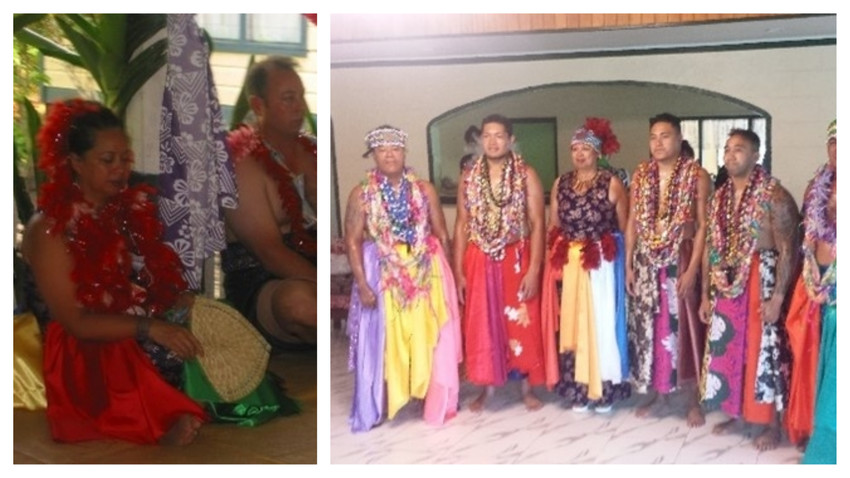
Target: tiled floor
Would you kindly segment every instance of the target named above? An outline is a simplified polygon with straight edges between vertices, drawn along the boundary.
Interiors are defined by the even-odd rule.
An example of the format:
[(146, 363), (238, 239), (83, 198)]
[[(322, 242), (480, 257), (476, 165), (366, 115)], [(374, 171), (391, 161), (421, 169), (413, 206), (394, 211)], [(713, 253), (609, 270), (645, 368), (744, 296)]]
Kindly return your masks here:
[(190, 445), (179, 448), (137, 445), (119, 441), (100, 441), (75, 444), (62, 444), (54, 442), (50, 437), (44, 411), (35, 412), (16, 409), (14, 413), (14, 463), (112, 463), (116, 464), (149, 463), (200, 464), (204, 463), (259, 464), (293, 463), (308, 464), (317, 462), (317, 428), (316, 357), (314, 352), (278, 353), (271, 357), (269, 369), (285, 378), (288, 394), (300, 401), (304, 410), (298, 415), (277, 418), (256, 428), (244, 428), (233, 425), (213, 424), (204, 426), (196, 440)]
[(441, 427), (430, 427), (423, 422), (416, 403), (409, 404), (393, 419), (365, 433), (351, 434), (347, 422), (353, 388), (353, 375), (347, 372), (348, 341), (342, 328), (331, 333), (331, 426), (330, 455), (332, 464), (373, 463), (392, 463), (396, 464), (455, 463), (500, 464), (507, 463), (652, 464), (656, 463), (791, 464), (799, 462), (800, 454), (785, 438), (777, 449), (761, 453), (752, 446), (752, 429), (737, 429), (720, 437), (711, 433), (712, 426), (726, 418), (721, 412), (709, 413), (706, 426), (689, 430), (684, 420), (684, 396), (672, 396), (668, 414), (654, 408), (655, 415), (641, 420), (633, 415), (635, 398), (619, 403), (609, 415), (581, 414), (562, 408), (558, 396), (541, 389), (538, 394), (546, 404), (537, 412), (527, 412), (520, 402), (518, 385), (513, 383), (498, 391), (482, 413), (475, 414), (467, 410), (468, 403), (476, 397), (479, 390), (468, 384), (461, 384), (460, 400), (462, 408), (457, 417)]

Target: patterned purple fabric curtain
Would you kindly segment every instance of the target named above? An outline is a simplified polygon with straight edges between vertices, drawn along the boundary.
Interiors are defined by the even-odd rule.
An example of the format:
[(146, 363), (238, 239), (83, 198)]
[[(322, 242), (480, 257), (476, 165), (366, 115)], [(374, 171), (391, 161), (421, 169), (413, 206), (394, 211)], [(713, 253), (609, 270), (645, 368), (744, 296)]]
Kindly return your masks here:
[(227, 128), (223, 121), (209, 63), (209, 48), (203, 41), (193, 14), (168, 14), (167, 21), (168, 53), (166, 79), (161, 112), (160, 135), (160, 191), (159, 212), (165, 227), (164, 239), (181, 257), (184, 267), (184, 277), (193, 291), (201, 289), (204, 258), (226, 247), (222, 208), (235, 208), (238, 199), (233, 168), (226, 145)]

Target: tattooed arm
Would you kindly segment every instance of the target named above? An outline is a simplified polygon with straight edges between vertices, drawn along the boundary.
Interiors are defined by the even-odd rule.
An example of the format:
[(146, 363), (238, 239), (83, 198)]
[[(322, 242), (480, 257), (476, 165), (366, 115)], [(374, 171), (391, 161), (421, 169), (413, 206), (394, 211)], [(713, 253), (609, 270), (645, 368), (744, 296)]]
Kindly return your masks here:
[(797, 206), (793, 198), (784, 187), (777, 185), (771, 201), (770, 222), (770, 233), (779, 255), (777, 262), (776, 279), (776, 284), (773, 294), (769, 300), (763, 303), (761, 312), (763, 321), (767, 323), (773, 323), (778, 320), (783, 301), (793, 279), (793, 275), (797, 267), (799, 243), (798, 226), (801, 219)]
[(362, 304), (366, 307), (374, 307), (377, 303), (377, 297), (368, 285), (365, 274), (363, 263), (363, 243), (366, 224), (366, 215), (361, 203), (360, 195), (363, 188), (358, 185), (351, 192), (348, 199), (345, 218), (345, 233), (348, 257), (356, 285), (357, 285)]

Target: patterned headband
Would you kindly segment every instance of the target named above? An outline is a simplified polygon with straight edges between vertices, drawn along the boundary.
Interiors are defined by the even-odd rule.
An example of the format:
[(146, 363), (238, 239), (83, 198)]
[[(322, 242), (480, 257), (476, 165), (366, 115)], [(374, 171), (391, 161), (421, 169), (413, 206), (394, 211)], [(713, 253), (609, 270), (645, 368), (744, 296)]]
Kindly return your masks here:
[(827, 143), (830, 139), (835, 138), (837, 139), (837, 120), (833, 120), (829, 125), (827, 129)]
[(602, 140), (596, 136), (592, 130), (582, 127), (575, 131), (571, 141), (571, 145), (578, 143), (585, 143), (591, 145), (597, 153), (601, 153)]
[(375, 148), (381, 146), (395, 146), (406, 147), (407, 135), (405, 132), (397, 128), (391, 127), (379, 127), (369, 132), (365, 138), (365, 142), (367, 149), (363, 156), (366, 157)]

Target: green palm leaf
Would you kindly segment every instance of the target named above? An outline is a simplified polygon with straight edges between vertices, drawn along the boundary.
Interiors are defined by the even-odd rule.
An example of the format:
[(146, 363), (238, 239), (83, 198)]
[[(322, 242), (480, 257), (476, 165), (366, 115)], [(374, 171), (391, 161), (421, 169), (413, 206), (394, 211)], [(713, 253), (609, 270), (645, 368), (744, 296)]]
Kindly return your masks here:
[(48, 16), (47, 14), (15, 14), (13, 20), (14, 25), (13, 28), (13, 33), (16, 34), (27, 26), (40, 21)]
[(25, 44), (35, 47), (44, 55), (49, 57), (56, 58), (77, 67), (85, 67), (81, 57), (75, 52), (27, 28), (24, 28), (14, 34), (15, 38)]

